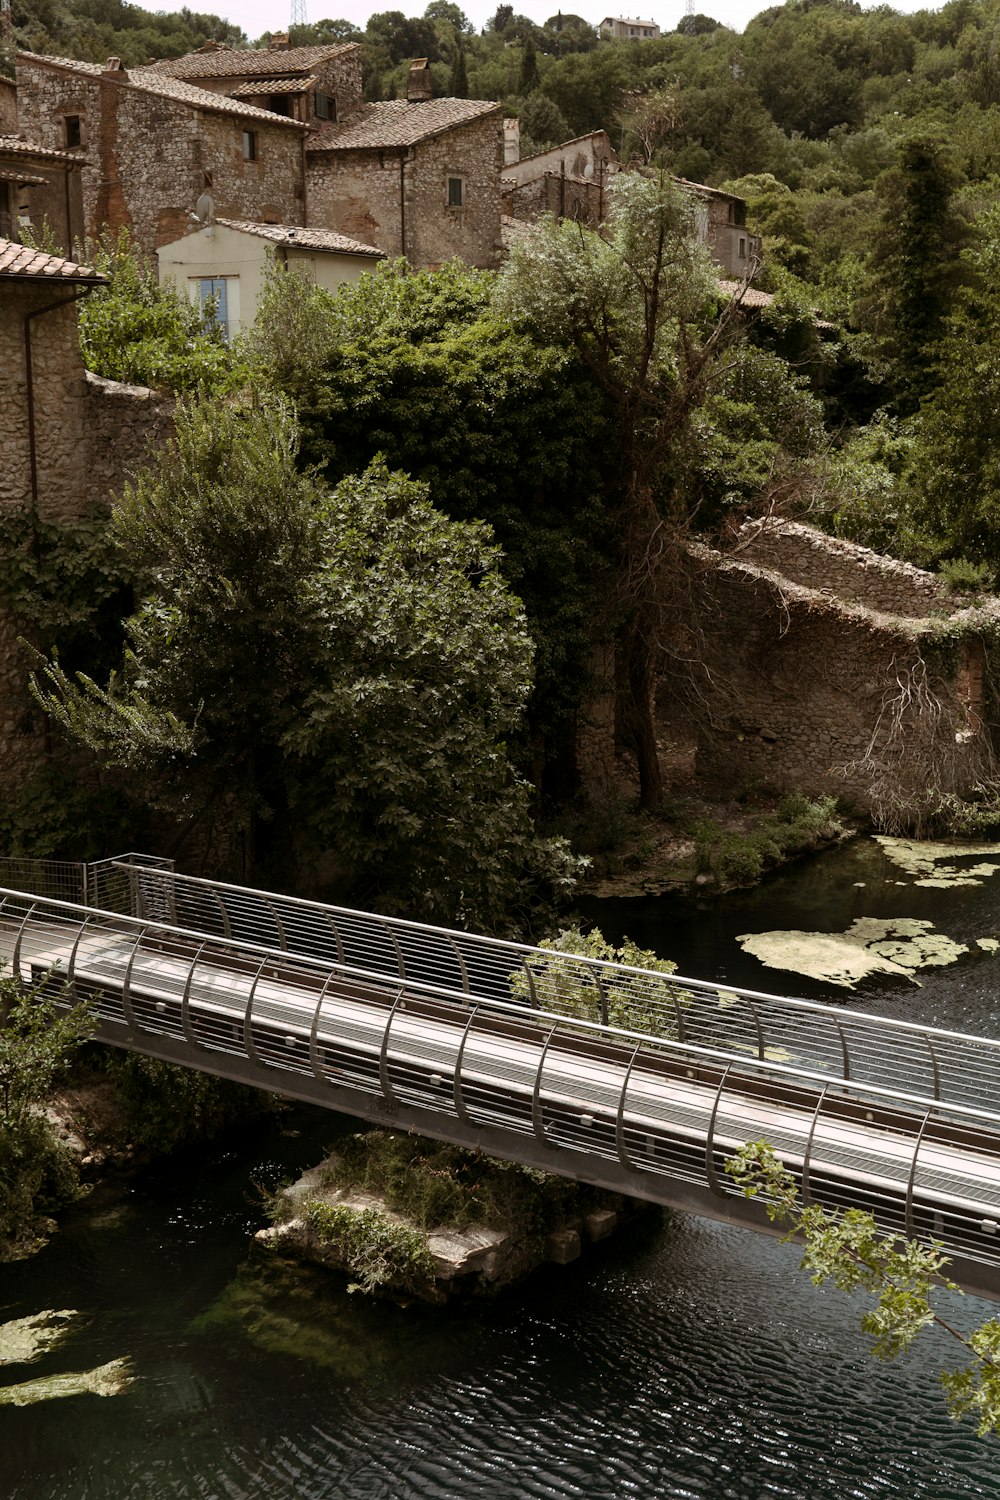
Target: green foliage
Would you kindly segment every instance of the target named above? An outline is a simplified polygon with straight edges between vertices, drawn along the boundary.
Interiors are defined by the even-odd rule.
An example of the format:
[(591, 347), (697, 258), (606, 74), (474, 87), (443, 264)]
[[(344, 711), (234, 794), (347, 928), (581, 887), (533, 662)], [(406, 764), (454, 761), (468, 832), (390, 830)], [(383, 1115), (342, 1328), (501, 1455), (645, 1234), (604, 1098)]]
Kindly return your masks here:
[(304, 1216), (308, 1225), (353, 1279), (348, 1288), (349, 1292), (360, 1291), (370, 1294), (386, 1286), (403, 1293), (412, 1293), (431, 1282), (434, 1272), (434, 1262), (420, 1233), (408, 1226), (393, 1222), (381, 1211), (374, 1208), (359, 1210), (310, 1198), (304, 1206)]
[(44, 761), (28, 780), (7, 800), (0, 800), (0, 846), (8, 857), (20, 858), (88, 861), (106, 857), (108, 850), (143, 844), (140, 836), (144, 822), (142, 810), (130, 803), (119, 785), (90, 771), (75, 769), (63, 754)]
[(741, 834), (724, 829), (710, 819), (699, 819), (694, 827), (695, 865), (699, 872), (712, 874), (726, 887), (748, 886), (757, 882), (767, 870), (799, 854), (815, 849), (818, 843), (835, 837), (843, 832), (835, 797), (823, 797), (813, 800), (794, 792), (782, 799), (775, 814), (762, 818), (752, 830)]
[(268, 853), (273, 863), (333, 848), (352, 892), (415, 915), (500, 925), (571, 884), (577, 864), (561, 841), (541, 841), (532, 832), (528, 788), (512, 768), (505, 737), (516, 728), (531, 685), (531, 647), (517, 603), (505, 589), (487, 527), (449, 522), (427, 503), (425, 488), (377, 466), (323, 498), (312, 475), (297, 468), (297, 424), (282, 399), (264, 395), (219, 407), (206, 401), (181, 408), (165, 461), (137, 477), (114, 512), (114, 534), (135, 565), (144, 596), (126, 625), (128, 644), (122, 667), (105, 688), (50, 661), (39, 699), (61, 726), (175, 815), (213, 820), (242, 835), (245, 871)]
[(941, 1373), (950, 1413), (956, 1420), (972, 1416), (981, 1436), (1000, 1431), (1000, 1320), (991, 1319), (966, 1336), (938, 1313), (933, 1300), (939, 1293), (960, 1294), (960, 1288), (945, 1275), (949, 1262), (938, 1242), (923, 1244), (880, 1231), (873, 1216), (857, 1209), (827, 1210), (816, 1204), (802, 1205), (795, 1179), (765, 1140), (747, 1143), (724, 1167), (746, 1197), (762, 1196), (769, 1219), (788, 1226), (787, 1238), (803, 1242), (802, 1264), (818, 1287), (829, 1281), (840, 1291), (867, 1293), (875, 1303), (861, 1318), (861, 1326), (871, 1340), (872, 1351), (879, 1359), (892, 1360), (905, 1353), (924, 1330), (934, 1325), (952, 1337), (973, 1357), (961, 1370)]
[(483, 524), (450, 522), (429, 504), (425, 487), (375, 465), (362, 476), (342, 481), (322, 510), (328, 553), (314, 587), (323, 622), (322, 655), (326, 670), (284, 735), (284, 744), (296, 761), (297, 806), (310, 806), (313, 832), (354, 867), (386, 906), (435, 920), (459, 915), (464, 922), (498, 926), (514, 911), (525, 912), (539, 895), (552, 899), (571, 885), (576, 865), (563, 841), (538, 839), (531, 830), (530, 788), (514, 771), (503, 740), (521, 717), (531, 685), (531, 648), (521, 611), (501, 579), (499, 554)]
[[(536, 686), (527, 717), (533, 758), (565, 754), (586, 679), (585, 659), (605, 571), (609, 530), (600, 495), (603, 474), (615, 451), (601, 405), (579, 364), (569, 354), (516, 331), (489, 306), (492, 278), (452, 262), (436, 272), (411, 273), (397, 263), (385, 265), (333, 298), (279, 272), (268, 285), (250, 348), (266, 379), (293, 398), (300, 408), (305, 458), (321, 464), (331, 482), (362, 471), (377, 457), (428, 485), (434, 506), (456, 520), (486, 520), (503, 552), (502, 576), (524, 604), (535, 649)], [(515, 746), (522, 762), (529, 760), (522, 740)]]
[(540, 1236), (563, 1222), (572, 1204), (578, 1205), (579, 1185), (519, 1164), (500, 1161), (466, 1149), (413, 1136), (383, 1131), (370, 1131), (339, 1142), (326, 1186), (347, 1191), (358, 1189), (379, 1195), (390, 1210), (404, 1216), (423, 1232), (445, 1227), (463, 1228), (480, 1224), (503, 1228), (520, 1237)]
[(171, 284), (160, 285), (156, 267), (132, 244), (127, 228), (114, 237), (108, 235), (87, 255), (96, 269), (110, 278), (110, 285), (97, 289), (81, 306), (79, 317), (81, 347), (85, 364), (91, 371), (105, 378), (179, 392), (207, 387), (218, 393), (237, 388), (247, 376), (208, 313), (189, 301)]
[[(524, 963), (532, 978), (520, 970), (511, 975), (511, 993), (519, 1002), (533, 1004), (544, 1010), (654, 1036), (671, 1037), (677, 1036), (677, 1007), (688, 1003), (684, 991), (652, 976), (673, 974), (676, 964), (658, 957), (652, 950), (642, 950), (627, 937), (619, 948), (610, 944), (596, 927), (586, 934), (576, 927), (563, 930), (558, 938), (538, 944), (547, 954), (534, 954)], [(607, 970), (572, 961), (577, 956), (642, 972), (636, 973)]]
[(39, 1219), (78, 1196), (78, 1177), (74, 1161), (53, 1135), (52, 1128), (42, 1112), (67, 1069), (73, 1053), (85, 1039), (93, 1024), (90, 1010), (84, 1003), (67, 1009), (53, 992), (50, 979), (27, 991), (12, 977), (0, 977), (0, 1260), (17, 1253), (28, 1242), (38, 1240)]
[(275, 1097), (189, 1068), (130, 1053), (111, 1050), (101, 1059), (105, 1073), (113, 1084), (116, 1114), (114, 1143), (161, 1155), (179, 1147), (209, 1138), (234, 1125), (278, 1107)]
[(153, 12), (123, 0), (73, 0), (60, 6), (49, 0), (13, 0), (12, 13), (16, 46), (32, 51), (103, 63), (109, 55), (120, 56), (126, 68), (147, 63), (151, 57), (176, 57), (200, 47), (211, 39), (228, 46), (245, 45), (246, 39), (240, 28), (216, 15), (195, 13), (187, 8), (173, 12)]
[(115, 547), (105, 511), (63, 522), (44, 519), (28, 508), (5, 507), (0, 515), (0, 597), (11, 611), (21, 631), (33, 643), (47, 650), (58, 649), (63, 662), (72, 670), (100, 671), (108, 654), (120, 648), (120, 620), (128, 605), (131, 574), (129, 560)]

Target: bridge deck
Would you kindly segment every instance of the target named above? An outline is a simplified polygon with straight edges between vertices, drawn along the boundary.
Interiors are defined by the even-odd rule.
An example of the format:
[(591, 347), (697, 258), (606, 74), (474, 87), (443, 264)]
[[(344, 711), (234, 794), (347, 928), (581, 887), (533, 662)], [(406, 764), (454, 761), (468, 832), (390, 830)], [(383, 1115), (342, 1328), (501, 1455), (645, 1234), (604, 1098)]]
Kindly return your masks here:
[(0, 952), (25, 981), (43, 979), (53, 969), (96, 1005), (101, 1039), (390, 1124), (402, 1125), (669, 1204), (764, 1226), (759, 1208), (735, 1194), (723, 1170), (724, 1160), (748, 1140), (766, 1138), (818, 1202), (870, 1208), (888, 1229), (943, 1241), (967, 1284), (1000, 1295), (1000, 1120), (982, 1110), (827, 1076), (735, 1046), (728, 1050), (642, 1035), (494, 999), (432, 990), (300, 955), (52, 902), (27, 903), (22, 893), (0, 910)]

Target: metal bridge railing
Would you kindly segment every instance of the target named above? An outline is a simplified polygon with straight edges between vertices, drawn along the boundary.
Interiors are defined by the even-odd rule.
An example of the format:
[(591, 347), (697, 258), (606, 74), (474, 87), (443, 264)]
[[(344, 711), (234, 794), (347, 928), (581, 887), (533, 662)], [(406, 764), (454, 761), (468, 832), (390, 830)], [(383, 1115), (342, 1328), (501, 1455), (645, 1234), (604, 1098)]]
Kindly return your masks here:
[(481, 997), (241, 939), (189, 931), (162, 920), (125, 916), (12, 890), (0, 891), (0, 937), (16, 973), (24, 979), (89, 997), (102, 1024), (140, 1050), (163, 1037), (186, 1047), (193, 1065), (220, 1069), (219, 1055), (274, 1071), (276, 1086), (294, 1094), (294, 1076), (376, 1101), (382, 1110), (428, 1110), (450, 1115), (474, 1132), (489, 1125), (515, 1132), (536, 1146), (560, 1148), (611, 1162), (637, 1184), (688, 1182), (721, 1198), (739, 1195), (724, 1173), (725, 1160), (746, 1141), (764, 1135), (798, 1175), (806, 1198), (833, 1206), (869, 1207), (887, 1228), (942, 1241), (945, 1248), (987, 1264), (1000, 1265), (1000, 1119), (993, 1110), (929, 1100), (898, 1089), (830, 1076), (800, 1063), (670, 1036), (655, 1037), (555, 1012), (527, 1010), (519, 1000)]
[(96, 885), (95, 903), (106, 907), (105, 888), (131, 893), (133, 916), (162, 918), (207, 935), (246, 941), (384, 977), (397, 983), (426, 985), (457, 998), (522, 1005), (704, 1047), (792, 1065), (862, 1085), (882, 1086), (935, 1102), (950, 1102), (1000, 1115), (1000, 1041), (868, 1015), (839, 1007), (663, 974), (175, 873), (169, 864), (126, 855), (106, 862)]
[(0, 857), (0, 885), (66, 901), (88, 903), (88, 866), (82, 862), (12, 857)]

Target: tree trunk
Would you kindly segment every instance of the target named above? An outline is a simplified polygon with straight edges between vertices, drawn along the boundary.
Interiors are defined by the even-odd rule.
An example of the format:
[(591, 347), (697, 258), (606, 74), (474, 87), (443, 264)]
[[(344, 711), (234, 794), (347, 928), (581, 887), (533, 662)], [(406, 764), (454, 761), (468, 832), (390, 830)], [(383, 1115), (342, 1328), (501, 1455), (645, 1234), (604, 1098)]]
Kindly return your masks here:
[(640, 786), (640, 807), (644, 810), (656, 810), (661, 803), (663, 787), (656, 736), (655, 712), (656, 667), (653, 653), (640, 633), (633, 628), (626, 637), (626, 677), (627, 691), (626, 720), (637, 764)]

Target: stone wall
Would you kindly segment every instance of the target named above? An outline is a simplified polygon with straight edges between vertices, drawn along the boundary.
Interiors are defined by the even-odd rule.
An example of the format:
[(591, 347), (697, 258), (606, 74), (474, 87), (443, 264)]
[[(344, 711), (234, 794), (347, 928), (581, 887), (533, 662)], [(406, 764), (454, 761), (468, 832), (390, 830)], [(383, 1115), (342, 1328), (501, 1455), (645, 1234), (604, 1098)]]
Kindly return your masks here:
[(84, 509), (107, 504), (122, 491), (127, 480), (162, 449), (173, 432), (174, 401), (172, 397), (149, 389), (106, 380), (87, 372), (85, 376), (84, 405), (84, 423), (87, 436), (87, 455), (86, 482), (82, 498)]
[(545, 213), (583, 223), (597, 229), (605, 220), (609, 203), (609, 195), (603, 182), (568, 176), (548, 171), (542, 175), (516, 183), (505, 181), (502, 186), (502, 210), (505, 215), (527, 222), (534, 222)]
[[(494, 266), (500, 256), (500, 203), (499, 172), (502, 156), (502, 121), (499, 106), (495, 112), (451, 128), (408, 148), (307, 151), (307, 196), (309, 225), (337, 231), (383, 250), (389, 257), (405, 254), (415, 268), (434, 266), (456, 256), (475, 266)], [(464, 207), (447, 207), (448, 177), (463, 178)], [(403, 242), (402, 219), (405, 223), (405, 246)]]
[(851, 542), (834, 538), (803, 524), (778, 520), (746, 523), (740, 530), (737, 551), (740, 560), (774, 571), (791, 582), (886, 613), (918, 617), (955, 608), (955, 602), (936, 576)]
[[(81, 488), (86, 470), (83, 411), (84, 373), (77, 335), (77, 310), (72, 304), (33, 318), (30, 325), (35, 425), (35, 452), (39, 510), (42, 515), (60, 520), (79, 513)], [(74, 289), (69, 285), (5, 282), (0, 293), (0, 423), (0, 505), (29, 505), (32, 497), (28, 408), (28, 385), (25, 354), (25, 315), (63, 297), (70, 298)]]
[(14, 82), (6, 78), (0, 78), (0, 135), (16, 135), (18, 131), (17, 92)]
[[(838, 597), (827, 584), (813, 588), (750, 561), (745, 551), (726, 557), (696, 548), (708, 669), (713, 687), (707, 711), (699, 717), (697, 772), (702, 785), (723, 795), (758, 782), (777, 789), (843, 796), (883, 818), (888, 807), (907, 805), (918, 815), (944, 792), (964, 792), (991, 767), (993, 748), (984, 678), (985, 640), (1000, 630), (1000, 600), (931, 618), (925, 605), (936, 582), (927, 575), (801, 527), (785, 535), (790, 561), (818, 582), (826, 576), (823, 559), (834, 559), (833, 575), (844, 585)], [(911, 610), (890, 612), (883, 607), (893, 583)], [(866, 592), (877, 607), (859, 601)]]

